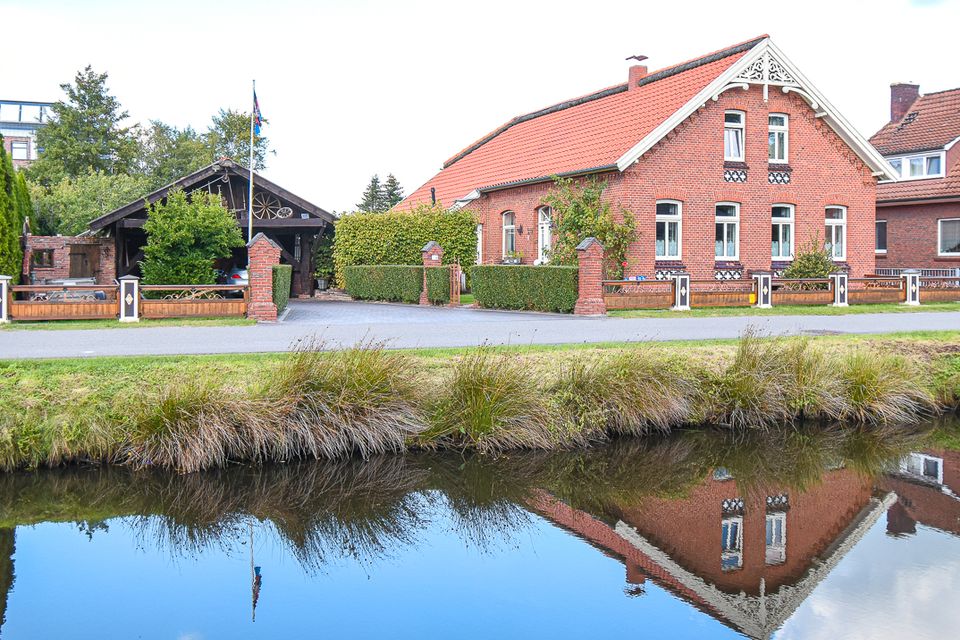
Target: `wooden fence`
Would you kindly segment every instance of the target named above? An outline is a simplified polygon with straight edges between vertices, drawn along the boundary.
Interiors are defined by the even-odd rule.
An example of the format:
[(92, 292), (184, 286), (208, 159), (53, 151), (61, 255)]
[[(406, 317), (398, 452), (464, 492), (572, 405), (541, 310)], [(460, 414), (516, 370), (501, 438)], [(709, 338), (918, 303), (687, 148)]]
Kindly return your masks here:
[(143, 285), (139, 288), (144, 294), (140, 302), (140, 317), (151, 319), (194, 317), (241, 316), (246, 314), (248, 302), (248, 288), (239, 289), (235, 286), (206, 286), (176, 287), (160, 285)]

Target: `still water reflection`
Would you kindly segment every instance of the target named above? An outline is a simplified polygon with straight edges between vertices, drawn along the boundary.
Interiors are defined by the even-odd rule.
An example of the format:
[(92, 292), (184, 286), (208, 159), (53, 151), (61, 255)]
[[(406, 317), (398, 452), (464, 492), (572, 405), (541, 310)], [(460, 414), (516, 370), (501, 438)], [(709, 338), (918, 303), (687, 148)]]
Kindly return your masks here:
[(585, 638), (623, 632), (641, 637), (952, 638), (960, 619), (960, 453), (944, 448), (949, 425), (932, 433), (804, 431), (778, 435), (739, 436), (693, 432), (655, 441), (623, 441), (587, 452), (531, 453), (496, 458), (420, 455), (328, 464), (312, 463), (181, 476), (116, 469), (79, 469), (0, 476), (0, 638), (176, 638), (353, 637), (357, 638), (494, 637)]

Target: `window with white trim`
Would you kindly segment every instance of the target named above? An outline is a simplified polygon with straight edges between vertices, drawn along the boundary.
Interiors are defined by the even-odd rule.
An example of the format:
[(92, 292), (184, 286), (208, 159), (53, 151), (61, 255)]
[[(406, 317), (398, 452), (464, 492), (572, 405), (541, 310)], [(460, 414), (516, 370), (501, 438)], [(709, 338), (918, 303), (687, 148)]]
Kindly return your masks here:
[(717, 203), (715, 209), (715, 258), (723, 260), (737, 260), (739, 256), (739, 219), (740, 205), (736, 203)]
[(476, 264), (483, 264), (483, 224), (476, 224)]
[(901, 472), (934, 481), (939, 484), (943, 484), (943, 459), (918, 452), (914, 452), (909, 454), (901, 460), (900, 467)]
[(772, 226), (771, 243), (772, 248), (771, 256), (774, 260), (789, 260), (793, 258), (794, 242), (794, 206), (790, 204), (777, 204), (772, 206), (771, 211)]
[(875, 253), (880, 254), (887, 254), (887, 220), (877, 220), (875, 226)]
[(842, 261), (846, 259), (846, 243), (847, 211), (846, 207), (840, 206), (830, 206), (825, 208), (825, 247), (827, 251), (834, 260)]
[(740, 162), (744, 161), (744, 140), (745, 114), (740, 111), (725, 111), (724, 116), (724, 159), (727, 161), (735, 161)]
[(938, 220), (938, 254), (941, 256), (960, 256), (960, 217), (953, 219), (942, 219)]
[(944, 171), (945, 153), (937, 152), (887, 158), (901, 180), (905, 180), (943, 177)]
[(11, 156), (12, 160), (29, 160), (29, 144), (25, 141), (11, 141)]
[(515, 213), (511, 211), (507, 211), (502, 214), (502, 253), (503, 257), (513, 256), (516, 252), (516, 236)]
[(766, 514), (766, 529), (765, 564), (770, 565), (776, 565), (784, 563), (786, 558), (786, 534), (787, 520), (785, 511)]
[(656, 259), (669, 260), (679, 260), (681, 256), (681, 234), (682, 202), (673, 200), (660, 200), (656, 202), (655, 255)]
[(789, 132), (788, 116), (786, 114), (774, 113), (768, 115), (768, 158), (770, 163), (787, 163), (788, 156)]
[(741, 516), (722, 518), (721, 525), (721, 567), (723, 571), (739, 570), (742, 566), (742, 553), (743, 537), (742, 528), (743, 522)]
[(538, 251), (537, 264), (547, 264), (550, 260), (550, 254), (552, 246), (552, 209), (548, 206), (543, 206), (538, 209)]

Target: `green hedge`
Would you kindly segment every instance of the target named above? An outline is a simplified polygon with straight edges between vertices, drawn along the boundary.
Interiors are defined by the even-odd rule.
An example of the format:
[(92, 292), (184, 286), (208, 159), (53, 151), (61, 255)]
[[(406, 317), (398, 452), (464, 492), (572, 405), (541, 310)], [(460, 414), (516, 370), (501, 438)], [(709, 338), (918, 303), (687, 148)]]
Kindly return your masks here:
[(292, 265), (280, 264), (272, 266), (272, 276), (273, 288), (272, 295), (273, 301), (277, 308), (278, 313), (282, 312), (287, 305), (290, 295), (291, 290), (292, 272)]
[(354, 265), (422, 265), (421, 249), (430, 240), (438, 242), (444, 251), (443, 263), (448, 264), (459, 262), (465, 268), (474, 264), (476, 255), (476, 220), (473, 213), (465, 210), (447, 211), (439, 206), (421, 206), (411, 211), (373, 214), (353, 213), (344, 215), (336, 222), (333, 253), (336, 281), (339, 286), (345, 286), (344, 269)]
[(472, 288), (476, 301), (483, 307), (505, 309), (529, 310), (568, 313), (573, 311), (578, 295), (577, 266), (478, 265), (471, 268)]
[(418, 303), (423, 285), (423, 267), (403, 265), (357, 265), (344, 268), (343, 273), (347, 292), (355, 299), (393, 301), (412, 303)]
[(441, 266), (439, 267), (430, 267), (426, 269), (426, 276), (427, 296), (429, 301), (433, 304), (448, 304), (450, 301), (451, 292), (450, 288), (451, 266)]

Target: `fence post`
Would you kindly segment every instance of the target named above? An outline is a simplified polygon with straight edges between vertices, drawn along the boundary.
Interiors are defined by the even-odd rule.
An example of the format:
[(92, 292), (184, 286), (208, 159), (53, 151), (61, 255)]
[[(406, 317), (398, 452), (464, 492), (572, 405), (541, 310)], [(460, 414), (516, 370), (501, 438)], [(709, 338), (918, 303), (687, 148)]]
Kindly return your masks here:
[(281, 247), (261, 232), (256, 234), (247, 246), (248, 252), (248, 279), (250, 291), (250, 301), (247, 307), (247, 317), (262, 322), (275, 322), (277, 318), (277, 308), (273, 301), (273, 266), (278, 265), (280, 261)]
[(920, 304), (920, 279), (921, 271), (917, 269), (905, 269), (901, 275), (905, 292), (904, 304), (912, 306), (916, 306)]
[(847, 272), (834, 272), (829, 275), (832, 291), (833, 289), (833, 301), (832, 306), (837, 307), (848, 307), (848, 293), (849, 289), (848, 276)]
[(460, 306), (461, 286), (460, 287), (461, 273), (461, 267), (458, 261), (450, 266), (450, 297), (449, 306), (454, 307)]
[(10, 297), (10, 283), (13, 277), (4, 275), (0, 275), (0, 324), (9, 323), (10, 321), (9, 313)]
[(595, 237), (587, 237), (576, 248), (578, 259), (578, 297), (574, 309), (574, 315), (603, 315), (607, 312), (603, 295), (603, 272), (604, 250), (603, 246)]
[(119, 278), (119, 322), (139, 322), (140, 318), (139, 310), (140, 290), (138, 277), (130, 275), (126, 275)]
[(762, 271), (753, 273), (753, 277), (756, 283), (757, 295), (757, 308), (772, 308), (772, 273), (767, 271)]
[[(429, 241), (421, 250), (422, 256), (422, 262), (424, 269), (422, 287), (419, 303), (421, 305), (430, 305), (427, 289), (427, 268), (439, 267), (442, 264), (443, 250), (437, 242), (433, 241)], [(453, 294), (451, 289), (451, 300)]]
[(670, 309), (677, 311), (686, 311), (690, 310), (690, 298), (691, 294), (689, 273), (683, 272), (677, 272), (670, 274), (673, 281), (674, 304)]

